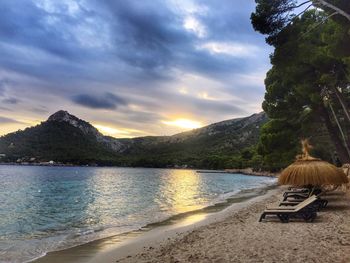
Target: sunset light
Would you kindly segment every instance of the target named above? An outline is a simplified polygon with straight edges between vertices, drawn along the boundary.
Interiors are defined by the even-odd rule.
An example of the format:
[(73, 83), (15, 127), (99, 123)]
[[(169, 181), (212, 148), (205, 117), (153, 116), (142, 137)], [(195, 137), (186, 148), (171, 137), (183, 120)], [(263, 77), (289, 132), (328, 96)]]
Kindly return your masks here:
[(106, 126), (100, 125), (93, 125), (102, 133), (108, 135), (113, 135), (120, 134), (121, 132), (120, 130)]
[(177, 120), (169, 121), (162, 121), (162, 123), (163, 123), (170, 126), (174, 126), (187, 129), (194, 129), (202, 127), (202, 124), (200, 122), (187, 119), (175, 119)]
[(116, 137), (130, 137), (130, 133), (127, 131), (114, 128), (102, 125), (94, 125), (102, 134), (111, 136)]

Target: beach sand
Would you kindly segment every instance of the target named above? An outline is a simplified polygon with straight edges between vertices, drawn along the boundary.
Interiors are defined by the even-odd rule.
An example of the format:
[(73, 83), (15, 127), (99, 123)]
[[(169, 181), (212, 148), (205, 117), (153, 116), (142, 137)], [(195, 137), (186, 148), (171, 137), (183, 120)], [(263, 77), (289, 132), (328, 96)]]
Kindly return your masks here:
[[(284, 224), (276, 220), (272, 221), (259, 223), (258, 220), (261, 213), (267, 205), (271, 205), (278, 202), (281, 197), (282, 190), (280, 189), (262, 200), (250, 203), (248, 206), (235, 211), (233, 210), (221, 220), (194, 229), (189, 232), (180, 234), (176, 237), (155, 246), (147, 246), (140, 251), (129, 249), (130, 254), (121, 258), (116, 249), (113, 262), (123, 263), (142, 262), (251, 262), (350, 262), (350, 197), (340, 191), (331, 193), (324, 197), (329, 201), (328, 207), (319, 212), (316, 220), (312, 224), (301, 221)], [(114, 252), (110, 252), (109, 257), (97, 256), (93, 262), (108, 262)]]

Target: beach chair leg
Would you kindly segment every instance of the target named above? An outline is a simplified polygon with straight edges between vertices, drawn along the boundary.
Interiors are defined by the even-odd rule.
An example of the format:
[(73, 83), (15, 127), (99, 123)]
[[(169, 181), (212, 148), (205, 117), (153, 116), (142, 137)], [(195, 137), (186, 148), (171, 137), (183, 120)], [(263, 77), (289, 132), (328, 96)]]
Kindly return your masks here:
[(310, 220), (311, 218), (311, 214), (305, 212), (305, 213), (302, 214), (302, 217), (306, 222)]
[(306, 212), (302, 214), (302, 218), (307, 222), (313, 222), (315, 219), (317, 215), (317, 213), (312, 211), (308, 212)]
[(310, 222), (312, 222), (316, 219), (317, 215), (317, 213), (315, 212), (313, 212), (311, 217)]
[(285, 223), (289, 223), (289, 215), (285, 215)]
[(284, 214), (277, 214), (277, 215), (282, 223), (288, 223), (289, 221), (289, 216)]
[(324, 208), (328, 205), (328, 200), (324, 200), (322, 201), (323, 205), (323, 209)]
[(316, 203), (315, 208), (318, 212), (319, 211), (323, 208), (323, 204), (320, 202), (318, 203)]
[(265, 219), (266, 214), (265, 213), (261, 213), (263, 214), (260, 216), (259, 222), (260, 222), (264, 219)]

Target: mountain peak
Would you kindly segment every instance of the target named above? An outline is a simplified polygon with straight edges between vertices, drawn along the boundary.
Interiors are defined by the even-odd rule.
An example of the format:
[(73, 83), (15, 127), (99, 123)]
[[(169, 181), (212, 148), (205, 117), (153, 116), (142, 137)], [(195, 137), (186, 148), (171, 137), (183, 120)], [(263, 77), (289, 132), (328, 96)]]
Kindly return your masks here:
[(60, 110), (50, 116), (48, 119), (48, 121), (58, 121), (62, 122), (62, 121), (66, 122), (70, 122), (72, 120), (76, 121), (79, 120), (78, 118), (73, 115), (71, 115), (68, 111)]
[(88, 122), (81, 119), (71, 114), (67, 111), (63, 110), (59, 110), (48, 118), (47, 122), (53, 122), (68, 123), (68, 124), (77, 128), (81, 130), (85, 135), (92, 136), (100, 143), (104, 144), (108, 148), (110, 148), (116, 151), (120, 151), (120, 150), (123, 146), (120, 142), (115, 139), (106, 137), (102, 134), (93, 126)]
[(48, 118), (47, 122), (62, 122), (67, 123), (75, 127), (80, 129), (84, 134), (88, 134), (93, 135), (97, 137), (102, 137), (102, 136), (95, 127), (94, 127), (89, 123), (71, 114), (67, 111), (61, 110), (59, 110)]

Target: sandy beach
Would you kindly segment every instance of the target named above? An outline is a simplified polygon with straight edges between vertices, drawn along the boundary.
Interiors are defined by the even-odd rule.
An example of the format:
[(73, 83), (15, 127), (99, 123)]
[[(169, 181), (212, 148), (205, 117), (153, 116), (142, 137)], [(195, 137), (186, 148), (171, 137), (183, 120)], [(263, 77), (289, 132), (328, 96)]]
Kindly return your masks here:
[(328, 207), (319, 212), (316, 220), (312, 224), (301, 221), (284, 224), (277, 221), (272, 221), (259, 223), (258, 219), (261, 212), (267, 205), (272, 205), (280, 200), (282, 189), (280, 188), (257, 201), (251, 202), (246, 206), (239, 209), (227, 209), (230, 211), (215, 222), (196, 227), (189, 231), (178, 234), (167, 241), (149, 243), (142, 249), (132, 244), (123, 249), (130, 254), (121, 253), (119, 248), (104, 254), (99, 254), (90, 262), (117, 262), (121, 263), (136, 262), (240, 262), (350, 262), (350, 224), (348, 219), (350, 215), (350, 200), (348, 195), (339, 191), (331, 193), (324, 197), (329, 201)]

